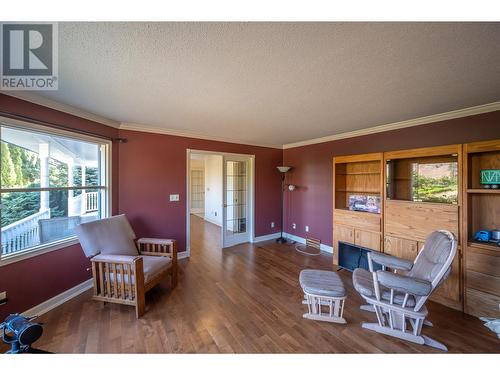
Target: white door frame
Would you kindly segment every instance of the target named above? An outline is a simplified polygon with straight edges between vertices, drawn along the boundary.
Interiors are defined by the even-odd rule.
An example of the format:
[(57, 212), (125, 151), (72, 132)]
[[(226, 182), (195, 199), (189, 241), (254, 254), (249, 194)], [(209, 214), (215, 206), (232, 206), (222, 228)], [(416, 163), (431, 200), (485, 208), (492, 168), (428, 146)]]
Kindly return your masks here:
[[(184, 257), (190, 257), (190, 218), (191, 198), (190, 194), (191, 187), (191, 183), (190, 179), (191, 175), (190, 171), (191, 161), (191, 154), (200, 154), (211, 155), (230, 156), (247, 157), (249, 160), (249, 167), (248, 176), (250, 183), (249, 197), (248, 204), (249, 242), (254, 242), (255, 238), (255, 219), (254, 215), (255, 205), (255, 155), (249, 154), (242, 154), (221, 152), (190, 149), (186, 149), (186, 249)], [(223, 209), (221, 205), (221, 214)]]

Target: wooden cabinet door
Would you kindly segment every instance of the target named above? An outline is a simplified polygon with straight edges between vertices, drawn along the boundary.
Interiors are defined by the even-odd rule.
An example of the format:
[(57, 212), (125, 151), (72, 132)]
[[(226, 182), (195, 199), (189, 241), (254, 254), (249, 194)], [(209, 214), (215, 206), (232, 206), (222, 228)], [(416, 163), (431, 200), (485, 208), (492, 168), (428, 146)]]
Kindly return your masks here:
[(347, 243), (354, 244), (354, 228), (337, 224), (334, 224), (333, 237), (333, 247), (334, 251), (333, 256), (333, 263), (338, 266), (339, 247), (338, 245), (339, 241)]
[(425, 242), (419, 241), (418, 240), (417, 246), (418, 250), (417, 248), (418, 254), (422, 249), (423, 247)]
[(353, 244), (355, 243), (354, 238), (354, 228), (340, 225), (336, 224), (334, 228), (334, 242), (338, 243), (339, 241)]
[(395, 237), (387, 236), (385, 236), (384, 241), (384, 253), (388, 254), (389, 255), (399, 257), (400, 255), (400, 239)]
[(417, 241), (410, 240), (396, 237), (389, 236), (385, 236), (384, 243), (384, 252), (390, 255), (409, 260), (413, 261), (416, 257), (418, 253), (418, 245)]
[(401, 257), (409, 260), (414, 261), (416, 257), (418, 254), (418, 245), (417, 241), (402, 239), (401, 244), (402, 242), (401, 249)]
[(380, 251), (380, 233), (362, 230), (355, 229), (355, 238), (354, 240), (356, 245), (376, 251)]

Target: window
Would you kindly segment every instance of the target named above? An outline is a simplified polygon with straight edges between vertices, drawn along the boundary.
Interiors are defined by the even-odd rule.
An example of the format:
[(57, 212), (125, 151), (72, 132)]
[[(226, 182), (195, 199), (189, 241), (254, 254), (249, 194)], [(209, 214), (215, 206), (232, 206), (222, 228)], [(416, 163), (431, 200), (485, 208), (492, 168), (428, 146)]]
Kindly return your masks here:
[(32, 125), (13, 124), (9, 122), (0, 122), (1, 154), (1, 169), (0, 190), (1, 248), (0, 259), (4, 260), (35, 251), (48, 250), (74, 239), (74, 228), (78, 224), (106, 217), (110, 211), (109, 202), (109, 177), (108, 158), (110, 146), (109, 142)]

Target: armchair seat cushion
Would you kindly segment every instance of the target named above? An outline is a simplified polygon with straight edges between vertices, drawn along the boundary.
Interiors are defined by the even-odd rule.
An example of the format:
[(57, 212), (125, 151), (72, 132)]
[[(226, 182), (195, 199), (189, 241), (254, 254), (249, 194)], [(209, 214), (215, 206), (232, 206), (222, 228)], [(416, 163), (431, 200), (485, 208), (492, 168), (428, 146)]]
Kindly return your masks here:
[[(353, 273), (353, 284), (355, 289), (362, 295), (369, 298), (375, 298), (375, 291), (374, 287), (372, 274), (368, 271), (361, 268), (356, 268)], [(390, 290), (386, 288), (381, 285), (380, 288), (381, 294), (381, 298), (385, 301), (390, 302)], [(402, 305), (404, 298), (404, 293), (394, 292), (394, 304)], [(414, 296), (410, 295), (405, 306), (410, 307), (414, 307), (416, 302)]]
[(143, 260), (145, 283), (147, 283), (160, 273), (164, 271), (169, 269), (172, 263), (172, 259), (168, 257), (152, 256), (142, 256)]
[[(141, 256), (143, 259), (144, 283), (146, 284), (159, 274), (169, 269), (172, 263), (171, 258), (167, 257), (153, 256)], [(117, 281), (121, 283), (121, 276), (119, 272), (117, 276)], [(110, 279), (113, 283), (114, 279), (114, 275), (112, 272), (110, 275)], [(126, 273), (124, 277), (125, 282), (128, 282), (128, 276)], [(135, 278), (133, 275), (131, 284), (135, 285)]]
[(307, 269), (301, 271), (299, 278), (300, 285), (305, 293), (328, 297), (345, 297), (346, 294), (344, 286), (342, 281), (336, 272), (331, 271)]

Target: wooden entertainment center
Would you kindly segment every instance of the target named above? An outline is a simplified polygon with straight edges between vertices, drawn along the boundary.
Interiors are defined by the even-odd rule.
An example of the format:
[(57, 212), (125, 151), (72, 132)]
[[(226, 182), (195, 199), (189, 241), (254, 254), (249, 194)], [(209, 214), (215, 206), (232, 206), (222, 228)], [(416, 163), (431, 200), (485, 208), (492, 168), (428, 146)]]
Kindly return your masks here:
[(457, 256), (453, 263), (452, 273), (441, 287), (437, 290), (432, 299), (447, 306), (478, 316), (499, 316), (500, 290), (500, 246), (494, 243), (477, 242), (473, 239), (475, 231), (500, 229), (500, 189), (487, 189), (480, 185), (480, 169), (500, 169), (500, 140), (357, 155), (333, 157), (333, 232), (334, 264), (338, 265), (341, 245), (346, 244), (368, 250), (377, 251), (412, 260), (416, 257), (428, 234), (435, 230), (446, 229), (454, 233), (459, 242)]

